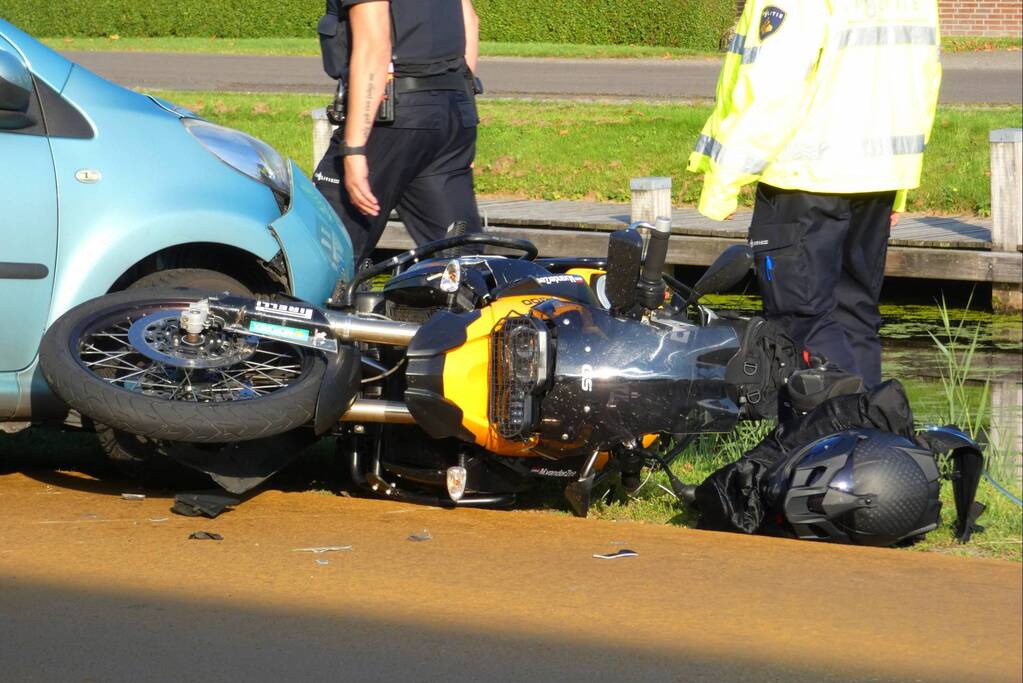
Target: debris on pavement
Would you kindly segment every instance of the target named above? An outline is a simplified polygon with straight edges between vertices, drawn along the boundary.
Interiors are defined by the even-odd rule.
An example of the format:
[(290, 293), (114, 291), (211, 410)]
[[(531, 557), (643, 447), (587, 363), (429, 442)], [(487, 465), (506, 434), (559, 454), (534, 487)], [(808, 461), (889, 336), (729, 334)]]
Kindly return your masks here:
[(317, 554), (321, 554), (331, 552), (337, 552), (352, 551), (352, 545), (344, 545), (342, 546), (328, 546), (318, 547), (296, 548), (292, 549), (293, 552), (307, 552)]
[(319, 565), (329, 565), (331, 561), (324, 559), (316, 559), (315, 562)]
[(180, 515), (192, 517), (205, 516), (211, 518), (215, 518), (230, 507), (240, 504), (240, 499), (217, 492), (188, 492), (175, 495), (175, 502), (170, 511)]
[(433, 538), (432, 534), (426, 529), (424, 529), (419, 532), (412, 533), (408, 537), (408, 541), (419, 542), (423, 542), (432, 540)]
[(121, 496), (122, 499), (130, 501), (143, 501), (147, 498), (145, 494), (129, 493), (122, 493)]
[(163, 517), (161, 518), (149, 518), (148, 522), (149, 521), (153, 523), (159, 523), (168, 521), (169, 517)]
[(613, 553), (601, 554), (594, 554), (593, 557), (599, 559), (615, 559), (629, 557), (638, 557), (638, 552), (624, 548)]
[(223, 536), (219, 533), (203, 531), (197, 531), (192, 533), (188, 536), (190, 540), (210, 540), (219, 541), (223, 540)]

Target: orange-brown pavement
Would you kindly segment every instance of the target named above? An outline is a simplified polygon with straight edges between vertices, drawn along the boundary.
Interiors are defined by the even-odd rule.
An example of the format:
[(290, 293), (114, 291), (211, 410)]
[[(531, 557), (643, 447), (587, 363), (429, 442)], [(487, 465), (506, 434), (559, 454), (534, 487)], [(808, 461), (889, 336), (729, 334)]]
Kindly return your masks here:
[[(817, 681), (822, 680), (1019, 681), (1021, 677), (1021, 565), (902, 551), (867, 549), (699, 532), (663, 526), (581, 520), (541, 513), (438, 509), (309, 493), (265, 492), (213, 521), (170, 515), (168, 498), (124, 501), (118, 488), (79, 476), (49, 473), (0, 475), (0, 681), (58, 680), (107, 681), (303, 680), (527, 681)], [(591, 556), (625, 547), (638, 551), (640, 557), (606, 561)], [(345, 544), (351, 551), (313, 554), (294, 549)], [(224, 541), (187, 540), (196, 529), (221, 533)], [(434, 539), (411, 543), (408, 535), (426, 528)]]

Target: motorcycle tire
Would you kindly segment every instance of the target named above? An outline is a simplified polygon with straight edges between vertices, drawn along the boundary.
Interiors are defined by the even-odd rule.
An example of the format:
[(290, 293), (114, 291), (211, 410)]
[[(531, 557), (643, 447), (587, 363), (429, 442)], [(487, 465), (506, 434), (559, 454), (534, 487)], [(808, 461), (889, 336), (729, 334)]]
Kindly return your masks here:
[[(222, 443), (254, 440), (288, 432), (312, 421), (317, 397), (326, 366), (323, 356), (283, 342), (270, 342), (273, 352), (294, 361), (293, 379), (263, 395), (239, 381), (242, 393), (256, 394), (214, 401), (197, 399), (193, 392), (192, 379), (187, 377), (177, 389), (186, 386), (191, 397), (175, 398), (176, 392), (169, 397), (144, 392), (145, 367), (156, 367), (159, 363), (140, 353), (125, 339), (117, 357), (103, 350), (114, 364), (99, 367), (139, 371), (138, 389), (134, 390), (113, 383), (124, 378), (102, 376), (91, 368), (80, 356), (82, 337), (98, 326), (117, 323), (121, 332), (115, 335), (104, 329), (100, 334), (111, 339), (126, 335), (125, 322), (132, 323), (148, 314), (180, 309), (208, 294), (194, 290), (154, 288), (124, 291), (98, 298), (75, 307), (59, 318), (45, 334), (40, 347), (40, 368), (55, 394), (75, 409), (99, 423), (148, 438), (196, 443)], [(143, 365), (133, 365), (117, 358), (134, 358)]]
[[(112, 465), (125, 476), (137, 484), (148, 488), (163, 486), (194, 488), (198, 489), (211, 484), (208, 476), (182, 464), (173, 458), (174, 451), (179, 448), (190, 448), (175, 443), (155, 440), (120, 430), (101, 423), (95, 423), (95, 430), (100, 443)], [(184, 288), (214, 292), (226, 292), (242, 296), (252, 296), (253, 292), (246, 286), (234, 278), (213, 270), (194, 268), (175, 268), (153, 272), (130, 284), (127, 290), (136, 290), (146, 288)], [(259, 449), (259, 442), (255, 442), (255, 446)]]

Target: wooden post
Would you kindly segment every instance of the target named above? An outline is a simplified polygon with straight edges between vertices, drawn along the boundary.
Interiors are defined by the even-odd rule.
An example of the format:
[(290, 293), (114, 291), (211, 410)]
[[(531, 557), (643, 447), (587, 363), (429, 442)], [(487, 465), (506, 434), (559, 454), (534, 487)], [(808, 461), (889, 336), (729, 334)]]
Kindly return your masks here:
[[(991, 195), (992, 199), (992, 251), (1018, 252), (1023, 244), (1023, 161), (1023, 128), (994, 130), (990, 132)], [(1023, 293), (1019, 284), (994, 282), (993, 287), (992, 306), (997, 310), (1023, 311)]]
[(672, 179), (668, 177), (641, 177), (632, 179), (630, 183), (631, 195), (631, 221), (645, 221), (653, 224), (658, 217), (672, 217)]
[(989, 440), (993, 447), (993, 451), (1001, 455), (1002, 461), (988, 463), (989, 470), (1005, 484), (1017, 486), (1023, 481), (1023, 427), (1020, 422), (1023, 415), (1023, 384), (1013, 379), (992, 381), (991, 386), (991, 416)]
[(325, 108), (320, 108), (312, 111), (311, 115), (313, 122), (313, 168), (315, 169), (325, 154), (329, 145), (332, 136), (337, 127), (330, 123), (327, 117)]

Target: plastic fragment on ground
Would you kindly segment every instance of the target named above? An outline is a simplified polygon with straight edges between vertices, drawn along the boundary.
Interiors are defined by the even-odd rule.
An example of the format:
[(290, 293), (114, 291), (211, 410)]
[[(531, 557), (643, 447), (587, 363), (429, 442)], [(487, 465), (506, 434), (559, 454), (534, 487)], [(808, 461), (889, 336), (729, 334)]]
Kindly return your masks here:
[(593, 557), (597, 559), (616, 559), (628, 557), (638, 557), (639, 554), (635, 551), (628, 549), (622, 549), (613, 553), (601, 554), (594, 554)]
[(121, 498), (128, 501), (144, 501), (146, 498), (146, 494), (128, 493), (122, 493)]
[(192, 517), (204, 516), (211, 518), (215, 518), (227, 509), (240, 503), (238, 498), (217, 493), (192, 492), (194, 493), (180, 493), (174, 496), (174, 504), (170, 511), (176, 514)]
[(352, 551), (352, 545), (344, 545), (342, 546), (329, 546), (317, 547), (295, 548), (291, 551), (296, 552), (305, 552), (317, 554), (321, 554), (331, 552), (337, 552)]
[(423, 530), (413, 533), (408, 536), (408, 540), (415, 542), (422, 542), (429, 541), (433, 539), (432, 535), (427, 529), (423, 529)]
[(190, 540), (210, 540), (219, 541), (223, 540), (223, 536), (219, 533), (203, 531), (197, 531), (192, 533), (188, 536)]

